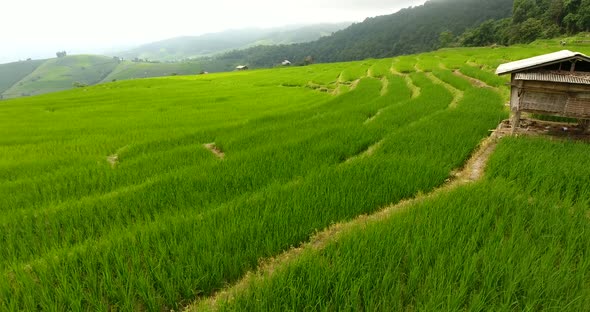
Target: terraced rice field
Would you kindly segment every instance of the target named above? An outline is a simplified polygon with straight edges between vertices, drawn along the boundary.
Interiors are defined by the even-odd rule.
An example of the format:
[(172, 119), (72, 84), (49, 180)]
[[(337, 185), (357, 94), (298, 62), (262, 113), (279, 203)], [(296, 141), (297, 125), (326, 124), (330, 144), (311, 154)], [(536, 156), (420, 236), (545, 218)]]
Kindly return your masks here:
[[(0, 251), (0, 307), (7, 310), (176, 310), (207, 299), (255, 269), (260, 261), (278, 255), (306, 241), (320, 230), (430, 191), (444, 184), (507, 114), (504, 106), (507, 90), (501, 80), (481, 68), (450, 58), (473, 50), (443, 51), (437, 53), (391, 59), (198, 76), (185, 76), (117, 82), (53, 94), (0, 102), (0, 235), (3, 245)], [(443, 248), (427, 231), (438, 231), (449, 240), (465, 229), (456, 239), (470, 241), (472, 228), (445, 227), (442, 216), (452, 223), (480, 215), (485, 206), (470, 204), (471, 194), (485, 193), (488, 205), (505, 209), (488, 211), (488, 222), (496, 214), (508, 213), (500, 201), (503, 189), (511, 189), (515, 203), (526, 205), (526, 198), (508, 173), (509, 186), (494, 181), (501, 171), (498, 164), (483, 184), (429, 201), (395, 221), (386, 221), (360, 236), (350, 235), (343, 243), (344, 253), (337, 242), (326, 247), (344, 262), (332, 275), (316, 250), (271, 278), (248, 289), (234, 301), (222, 302), (221, 308), (284, 309), (384, 309), (396, 306), (404, 309), (442, 307), (479, 307), (489, 298), (472, 299), (475, 290), (487, 290), (478, 278), (467, 279), (465, 288), (449, 286), (450, 277), (430, 278), (435, 252), (423, 248)], [(371, 254), (373, 271), (355, 284), (358, 262)], [(509, 305), (511, 298), (523, 298), (517, 287), (514, 293), (494, 297), (499, 307), (538, 307), (534, 305)], [(454, 220), (450, 210), (465, 205), (471, 208), (461, 220)], [(435, 268), (472, 254), (473, 248), (461, 254), (450, 254)], [(368, 296), (369, 285), (396, 286)], [(429, 287), (441, 287), (441, 294), (426, 300)], [(475, 240), (484, 238), (490, 228), (476, 228)], [(502, 280), (485, 280), (490, 289), (505, 279), (511, 275), (501, 275)], [(557, 304), (587, 293), (574, 291)], [(376, 278), (397, 262), (398, 270)], [(452, 301), (455, 289), (467, 292)], [(543, 262), (549, 268), (558, 255)], [(301, 272), (298, 284), (291, 278)], [(583, 297), (571, 307), (588, 301)]]

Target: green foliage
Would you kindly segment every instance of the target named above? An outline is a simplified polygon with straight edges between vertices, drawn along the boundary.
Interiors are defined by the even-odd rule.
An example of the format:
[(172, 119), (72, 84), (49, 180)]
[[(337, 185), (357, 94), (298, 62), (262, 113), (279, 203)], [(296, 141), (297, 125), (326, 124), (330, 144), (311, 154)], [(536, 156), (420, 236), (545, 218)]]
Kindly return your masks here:
[(98, 83), (112, 71), (119, 63), (108, 57), (88, 55), (77, 55), (75, 56), (64, 56), (57, 58), (46, 60), (27, 76), (17, 82), (4, 92), (5, 97), (11, 97), (28, 96), (69, 89), (72, 88), (75, 82), (81, 84), (90, 85)]
[(442, 29), (450, 33), (461, 34), (467, 29), (490, 19), (501, 19), (509, 16), (513, 0), (454, 0), (450, 1), (428, 1), (423, 5), (405, 9), (390, 15), (368, 18), (364, 21), (313, 42), (289, 45), (271, 46), (272, 47), (259, 46), (244, 50), (232, 51), (215, 57), (215, 61), (208, 60), (203, 64), (206, 69), (209, 62), (227, 64), (226, 69), (239, 64), (248, 64), (252, 67), (271, 67), (280, 62), (286, 57), (291, 60), (302, 60), (310, 54), (318, 62), (331, 62), (357, 60), (372, 58), (381, 58), (434, 50), (441, 47), (440, 37)]
[(440, 33), (439, 38), (439, 47), (441, 47), (442, 48), (451, 46), (454, 41), (455, 41), (455, 37), (453, 33), (449, 31), (444, 31)]
[(317, 307), (321, 310), (396, 311), (414, 310), (427, 311), (535, 310), (586, 311), (590, 303), (590, 284), (587, 277), (590, 272), (590, 261), (587, 254), (590, 249), (590, 222), (589, 218), (590, 194), (587, 187), (590, 164), (586, 156), (590, 151), (589, 145), (567, 142), (552, 142), (544, 139), (508, 138), (501, 142), (491, 160), (486, 179), (473, 185), (461, 187), (415, 204), (387, 219), (358, 226), (321, 250), (309, 250), (288, 265), (276, 268), (272, 276), (252, 282), (239, 290), (230, 301), (218, 303), (220, 311), (289, 310), (304, 310), (308, 307)]
[[(8, 310), (63, 309), (175, 310), (198, 295), (208, 295), (256, 266), (258, 259), (274, 255), (305, 240), (317, 230), (428, 190), (443, 183), (453, 169), (461, 166), (479, 142), (505, 116), (499, 95), (492, 90), (470, 88), (458, 108), (448, 109), (453, 97), (448, 90), (419, 72), (402, 77), (388, 73), (390, 60), (315, 65), (267, 70), (116, 82), (53, 94), (5, 101), (0, 106), (0, 234), (4, 239), (0, 254), (0, 269), (6, 278), (0, 279), (0, 305)], [(352, 90), (334, 97), (308, 88), (310, 80), (322, 85), (343, 84), (361, 78)], [(225, 160), (218, 159), (202, 145), (213, 141), (225, 154)], [(387, 82), (387, 93), (383, 94), (384, 80), (366, 77), (371, 67)], [(437, 59), (433, 55), (416, 57), (428, 67)], [(412, 99), (409, 84), (420, 90)], [(373, 154), (365, 153), (371, 146), (378, 146)]]
[[(205, 297), (241, 278), (259, 263), (305, 241), (316, 231), (438, 187), (464, 164), (480, 141), (507, 116), (502, 95), (506, 91), (505, 80), (489, 72), (496, 63), (560, 49), (559, 42), (549, 41), (530, 46), (446, 49), (433, 53), (380, 60), (277, 68), (266, 70), (121, 81), (45, 95), (0, 102), (0, 270), (0, 307), (4, 310), (178, 310), (196, 297)], [(357, 308), (446, 310), (467, 309), (542, 309), (548, 306), (562, 308), (569, 302), (572, 310), (587, 305), (588, 238), (578, 233), (586, 233), (588, 205), (586, 145), (571, 144), (516, 140), (505, 142), (492, 162), (486, 182), (423, 202), (407, 214), (359, 232), (326, 249), (327, 261), (313, 254), (284, 281), (280, 272), (272, 282), (275, 287), (257, 286), (236, 300), (246, 310), (299, 310), (309, 307)], [(461, 101), (450, 109), (453, 94), (420, 70), (426, 70), (464, 93)], [(450, 70), (458, 66), (463, 73), (498, 88), (479, 88)], [(212, 142), (226, 154), (220, 160), (203, 145)], [(350, 91), (331, 96), (312, 87)]]
[(4, 64), (0, 64), (0, 95), (16, 83), (34, 71), (37, 67), (41, 65), (45, 60), (26, 60), (28, 61), (23, 61)]
[(590, 30), (590, 0), (514, 0), (513, 13), (510, 23), (499, 21), (486, 23), (468, 30), (461, 37), (460, 43), (469, 46), (482, 46), (494, 43), (504, 44), (529, 43), (538, 39), (553, 38), (563, 34), (571, 34)]
[(179, 75), (194, 75), (199, 73), (202, 69), (201, 65), (197, 63), (186, 62), (178, 63), (161, 63), (139, 62), (123, 61), (106, 76), (100, 82), (108, 82), (114, 80), (122, 80), (140, 78), (155, 77)]
[(175, 75), (192, 75), (201, 71), (201, 65), (197, 63), (154, 63), (121, 61), (120, 57), (110, 57), (91, 55), (76, 55), (72, 56), (64, 56), (54, 59), (34, 61), (26, 61), (0, 65), (0, 94), (5, 98), (11, 98), (41, 94), (101, 83), (117, 80)]

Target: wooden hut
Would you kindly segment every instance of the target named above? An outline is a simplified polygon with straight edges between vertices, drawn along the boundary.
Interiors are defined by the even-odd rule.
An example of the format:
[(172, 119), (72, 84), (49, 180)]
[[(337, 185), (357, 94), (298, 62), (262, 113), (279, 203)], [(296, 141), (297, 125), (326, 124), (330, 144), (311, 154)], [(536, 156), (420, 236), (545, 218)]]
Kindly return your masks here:
[(236, 70), (239, 71), (249, 70), (248, 69), (250, 68), (246, 65), (238, 65), (240, 66), (236, 66)]
[(512, 114), (511, 121), (513, 133), (519, 127), (521, 112), (525, 112), (574, 118), (578, 119), (583, 126), (587, 128), (590, 117), (590, 57), (580, 53), (565, 50), (505, 64), (499, 66), (496, 72), (497, 75), (511, 74), (511, 94), (510, 105)]

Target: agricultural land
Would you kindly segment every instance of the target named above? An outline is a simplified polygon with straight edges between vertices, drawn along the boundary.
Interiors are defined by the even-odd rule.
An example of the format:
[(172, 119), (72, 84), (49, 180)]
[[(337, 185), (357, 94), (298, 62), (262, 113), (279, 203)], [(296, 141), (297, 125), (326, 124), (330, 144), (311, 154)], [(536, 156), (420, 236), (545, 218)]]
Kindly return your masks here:
[[(585, 311), (590, 305), (590, 159), (590, 144), (567, 139), (553, 140), (543, 137), (489, 137), (507, 116), (508, 80), (492, 73), (501, 63), (562, 49), (558, 39), (511, 47), (443, 49), (435, 52), (382, 59), (225, 73), (115, 81), (37, 96), (0, 101), (0, 310), (101, 311), (227, 310), (262, 311), (521, 310)], [(588, 54), (589, 45), (567, 47)], [(88, 79), (107, 81), (119, 78), (105, 75)]]

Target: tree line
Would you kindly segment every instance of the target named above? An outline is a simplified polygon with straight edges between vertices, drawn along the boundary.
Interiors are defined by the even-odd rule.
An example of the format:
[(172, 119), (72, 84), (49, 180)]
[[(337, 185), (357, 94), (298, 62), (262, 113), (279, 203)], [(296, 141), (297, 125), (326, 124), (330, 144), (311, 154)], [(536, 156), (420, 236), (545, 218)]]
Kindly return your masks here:
[[(380, 58), (431, 51), (441, 47), (439, 39), (441, 29), (446, 31), (450, 34), (461, 34), (468, 29), (473, 28), (488, 20), (499, 20), (509, 17), (512, 13), (514, 0), (430, 0), (423, 5), (404, 9), (394, 14), (369, 18), (362, 22), (354, 24), (347, 28), (336, 32), (331, 35), (312, 42), (296, 44), (272, 46), (259, 46), (243, 50), (234, 50), (212, 58), (202, 59), (203, 68), (208, 71), (229, 70), (240, 64), (247, 64), (251, 67), (274, 67), (287, 58), (295, 65), (304, 63), (305, 58), (312, 57), (315, 62), (331, 62), (360, 60), (368, 58)], [(451, 42), (457, 39), (452, 35)]]
[(482, 46), (494, 44), (506, 45), (520, 43), (529, 43), (537, 39), (553, 38), (562, 35), (573, 34), (590, 30), (590, 0), (514, 0), (512, 17), (500, 19), (491, 19), (474, 28), (469, 29), (455, 39), (450, 31), (442, 32), (439, 37), (439, 43), (443, 46)]

